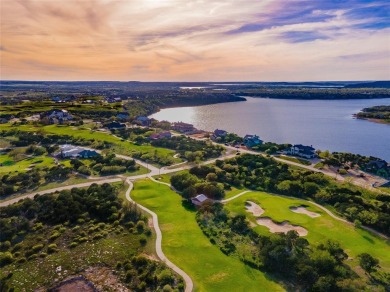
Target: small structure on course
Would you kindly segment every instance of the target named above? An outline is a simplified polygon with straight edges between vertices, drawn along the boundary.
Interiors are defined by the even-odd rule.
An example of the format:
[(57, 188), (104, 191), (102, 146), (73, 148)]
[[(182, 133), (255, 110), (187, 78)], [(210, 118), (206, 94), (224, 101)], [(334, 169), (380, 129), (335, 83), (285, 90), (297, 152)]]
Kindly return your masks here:
[(192, 198), (191, 201), (194, 205), (199, 206), (200, 206), (208, 200), (208, 197), (203, 194), (201, 194), (197, 195), (198, 196)]

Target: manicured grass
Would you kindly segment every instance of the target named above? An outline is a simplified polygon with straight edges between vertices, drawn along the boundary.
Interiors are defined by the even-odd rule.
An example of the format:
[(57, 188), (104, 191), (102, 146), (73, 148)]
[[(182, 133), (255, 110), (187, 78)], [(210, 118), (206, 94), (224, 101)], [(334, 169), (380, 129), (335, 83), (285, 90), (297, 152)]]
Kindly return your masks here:
[[(364, 230), (358, 229), (351, 225), (335, 220), (323, 211), (304, 200), (286, 198), (262, 192), (251, 192), (229, 202), (225, 205), (228, 210), (232, 212), (246, 215), (249, 220), (256, 224), (255, 218), (252, 214), (245, 211), (245, 202), (249, 200), (259, 204), (265, 211), (262, 217), (267, 216), (278, 222), (282, 222), (287, 219), (292, 225), (299, 225), (307, 229), (309, 233), (306, 237), (311, 244), (318, 244), (329, 239), (339, 242), (351, 259), (347, 262), (353, 267), (358, 265), (357, 255), (366, 252), (379, 259), (381, 265), (386, 271), (390, 271), (390, 246), (383, 239), (379, 238)], [(312, 218), (304, 214), (298, 214), (291, 211), (288, 207), (295, 206), (299, 206), (304, 205), (309, 206), (308, 210), (319, 213), (321, 217)], [(261, 234), (270, 234), (268, 228), (258, 225), (254, 229)]]
[(149, 180), (143, 180), (135, 182), (135, 187), (131, 195), (134, 200), (153, 211), (158, 215), (159, 221), (163, 236), (162, 244), (164, 252), (169, 259), (183, 269), (194, 280), (195, 291), (279, 291), (284, 289), (281, 286), (269, 279), (262, 273), (245, 265), (236, 258), (227, 256), (222, 253), (219, 248), (211, 244), (207, 238), (202, 232), (197, 224), (195, 217), (195, 211), (186, 209), (182, 204), (181, 197), (172, 191), (167, 186), (155, 183)]
[(289, 161), (305, 165), (311, 165), (310, 161), (309, 161), (305, 159), (294, 157), (282, 155), (276, 157), (278, 157), (278, 158)]
[[(116, 137), (108, 133), (98, 131), (94, 131), (83, 129), (79, 127), (75, 127), (56, 125), (40, 126), (24, 125), (14, 126), (10, 124), (0, 124), (0, 130), (18, 129), (22, 131), (39, 131), (43, 130), (47, 133), (61, 135), (69, 135), (78, 138), (82, 138), (90, 140), (105, 141), (116, 145), (112, 148), (117, 154), (130, 155), (134, 152), (146, 152), (157, 155), (163, 157), (171, 156), (172, 158), (175, 153), (175, 151), (169, 149), (163, 148), (154, 147), (149, 145), (137, 145), (130, 142)], [(178, 158), (174, 158), (175, 163), (183, 161)]]
[(225, 199), (231, 198), (232, 197), (246, 190), (242, 188), (237, 189), (239, 188), (232, 187), (232, 189), (230, 190), (225, 192)]
[(16, 171), (20, 172), (24, 172), (27, 171), (27, 168), (48, 167), (54, 166), (54, 159), (46, 156), (28, 157), (22, 160), (18, 161), (14, 161), (13, 158), (8, 155), (0, 155), (0, 164), (2, 164), (2, 166), (0, 166), (0, 173), (11, 173)]

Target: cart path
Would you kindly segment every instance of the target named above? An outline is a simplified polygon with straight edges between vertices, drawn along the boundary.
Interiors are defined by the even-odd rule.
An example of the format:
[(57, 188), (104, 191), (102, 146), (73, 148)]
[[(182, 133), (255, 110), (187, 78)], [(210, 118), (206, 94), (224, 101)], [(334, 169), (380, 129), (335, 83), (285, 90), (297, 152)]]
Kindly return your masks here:
[[(138, 207), (148, 213), (152, 216), (153, 224), (156, 234), (156, 242), (155, 246), (157, 255), (160, 259), (162, 261), (169, 267), (183, 278), (185, 282), (185, 292), (191, 292), (193, 289), (193, 282), (191, 278), (181, 269), (169, 260), (165, 255), (162, 250), (162, 233), (159, 226), (158, 222), (158, 218), (157, 214), (143, 206), (137, 203), (131, 198), (130, 193), (133, 188), (133, 184), (130, 177), (125, 181), (129, 186), (126, 192), (126, 198), (128, 201), (136, 203)], [(167, 183), (162, 183), (165, 184)]]

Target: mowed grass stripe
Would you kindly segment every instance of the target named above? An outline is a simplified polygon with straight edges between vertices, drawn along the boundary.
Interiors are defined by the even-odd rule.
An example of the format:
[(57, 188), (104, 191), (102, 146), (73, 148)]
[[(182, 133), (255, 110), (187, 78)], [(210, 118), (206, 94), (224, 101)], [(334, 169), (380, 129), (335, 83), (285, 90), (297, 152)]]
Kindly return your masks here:
[(171, 190), (167, 186), (155, 183), (149, 180), (141, 180), (134, 183), (134, 189), (131, 194), (132, 198), (138, 203), (150, 209), (158, 215), (160, 227), (163, 235), (163, 239), (162, 243), (164, 252), (169, 259), (189, 274), (194, 282), (195, 291), (282, 291), (284, 290), (280, 285), (269, 279), (264, 274), (259, 271), (246, 266), (236, 258), (224, 255), (216, 246), (212, 245), (200, 229), (195, 218), (195, 212), (187, 210), (182, 206), (182, 201), (180, 196)]

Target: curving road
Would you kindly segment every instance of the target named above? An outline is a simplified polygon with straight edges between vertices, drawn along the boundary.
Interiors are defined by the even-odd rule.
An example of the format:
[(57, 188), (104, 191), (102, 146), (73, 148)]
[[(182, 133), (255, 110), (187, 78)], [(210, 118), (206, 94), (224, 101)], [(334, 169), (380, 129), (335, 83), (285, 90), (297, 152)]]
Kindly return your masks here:
[(122, 179), (118, 177), (116, 178), (102, 179), (98, 181), (94, 181), (83, 183), (66, 186), (54, 188), (52, 189), (43, 190), (38, 192), (31, 193), (21, 196), (8, 200), (0, 202), (0, 207), (6, 206), (14, 203), (26, 198), (32, 198), (36, 195), (40, 195), (52, 193), (57, 192), (74, 188), (81, 188), (88, 187), (93, 184), (98, 184), (98, 185), (106, 183), (112, 183), (122, 181)]
[[(160, 259), (162, 261), (169, 267), (173, 270), (183, 278), (185, 282), (185, 292), (191, 292), (193, 289), (193, 282), (191, 278), (181, 269), (169, 260), (165, 255), (162, 250), (162, 233), (159, 226), (158, 222), (158, 218), (157, 214), (143, 206), (139, 204), (137, 204), (139, 208), (147, 212), (152, 216), (153, 224), (156, 234), (156, 242), (155, 246), (157, 255)], [(128, 183), (129, 187), (126, 192), (126, 198), (128, 201), (136, 203), (131, 197), (130, 194), (133, 188), (133, 184), (130, 177), (125, 182)], [(165, 184), (167, 183), (162, 183)]]

